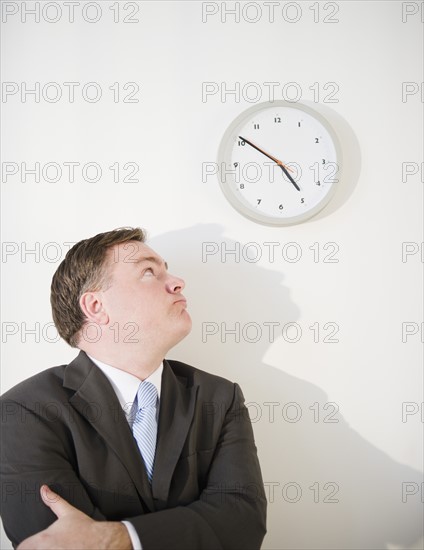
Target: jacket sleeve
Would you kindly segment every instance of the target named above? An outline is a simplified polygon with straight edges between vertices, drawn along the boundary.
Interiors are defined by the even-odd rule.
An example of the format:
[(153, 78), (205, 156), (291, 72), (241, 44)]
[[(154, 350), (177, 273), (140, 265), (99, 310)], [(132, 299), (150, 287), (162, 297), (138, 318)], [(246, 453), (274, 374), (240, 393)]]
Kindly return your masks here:
[(55, 515), (41, 500), (40, 485), (47, 484), (56, 492), (80, 510), (96, 520), (105, 520), (104, 516), (93, 504), (77, 475), (77, 468), (72, 462), (72, 444), (62, 424), (54, 421), (49, 422), (22, 404), (3, 398), (1, 404), (2, 423), (1, 428), (1, 454), (0, 467), (2, 502), (2, 517), (4, 530), (15, 547), (26, 538), (48, 527), (57, 519)]
[[(266, 500), (253, 435), (252, 427), (240, 388), (234, 384), (232, 400), (225, 414), (204, 489), (197, 500), (186, 506), (179, 506), (156, 512), (125, 518), (135, 527), (144, 550), (214, 550), (259, 549), (265, 533)], [(28, 537), (48, 527), (57, 518), (42, 501), (39, 492), (40, 486), (45, 483), (74, 506), (97, 521), (109, 519), (95, 506), (78, 475), (78, 465), (71, 435), (63, 422), (49, 422), (45, 415), (41, 416), (35, 411), (11, 399), (2, 399), (1, 465), (2, 515), (5, 532), (15, 546)]]
[(234, 383), (234, 394), (232, 403), (225, 416), (218, 443), (209, 472), (206, 486), (200, 495), (199, 499), (186, 506), (181, 506), (128, 519), (135, 527), (139, 535), (143, 550), (250, 550), (259, 549), (266, 532), (266, 499), (250, 420), (241, 389)]

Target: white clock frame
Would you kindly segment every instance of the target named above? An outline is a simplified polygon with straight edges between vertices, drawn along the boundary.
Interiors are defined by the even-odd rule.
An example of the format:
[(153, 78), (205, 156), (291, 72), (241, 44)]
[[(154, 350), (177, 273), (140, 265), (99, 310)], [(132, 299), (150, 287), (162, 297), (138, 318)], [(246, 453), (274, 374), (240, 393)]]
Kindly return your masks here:
[[(221, 188), (226, 198), (237, 211), (249, 219), (266, 225), (283, 226), (298, 224), (310, 219), (323, 209), (333, 198), (341, 178), (342, 158), (341, 145), (336, 133), (328, 120), (316, 109), (304, 103), (281, 101), (272, 101), (257, 104), (242, 112), (229, 126), (223, 136), (218, 151), (218, 177)], [(295, 115), (300, 116), (305, 115), (316, 124), (317, 129), (322, 128), (326, 138), (329, 142), (327, 145), (334, 155), (337, 168), (337, 179), (332, 182), (326, 182), (326, 192), (320, 200), (309, 208), (300, 206), (296, 214), (288, 216), (281, 216), (271, 215), (256, 208), (243, 197), (235, 177), (226, 167), (231, 166), (233, 152), (241, 130), (259, 114), (268, 110), (277, 112), (279, 110), (288, 110)], [(272, 147), (274, 151), (278, 151), (278, 147)], [(308, 143), (308, 147), (312, 148), (312, 143)], [(284, 185), (290, 185), (287, 180)], [(276, 204), (281, 199), (277, 197)], [(258, 155), (256, 151), (252, 155)], [(226, 171), (224, 176), (224, 166)], [(321, 183), (316, 183), (322, 187)]]

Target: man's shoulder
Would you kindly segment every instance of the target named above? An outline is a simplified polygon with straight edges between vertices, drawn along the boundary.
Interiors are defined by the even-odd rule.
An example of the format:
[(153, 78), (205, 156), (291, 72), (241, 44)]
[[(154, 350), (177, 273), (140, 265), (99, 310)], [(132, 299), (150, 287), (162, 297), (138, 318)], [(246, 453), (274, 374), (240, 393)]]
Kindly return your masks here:
[(166, 361), (172, 370), (175, 376), (185, 381), (186, 386), (198, 386), (201, 393), (214, 393), (219, 392), (220, 394), (224, 393), (230, 396), (234, 395), (234, 388), (235, 384), (229, 380), (220, 376), (207, 372), (191, 365), (180, 361), (167, 359)]
[(0, 400), (3, 402), (9, 401), (22, 402), (43, 399), (53, 399), (58, 397), (58, 391), (64, 391), (63, 386), (63, 382), (64, 372), (67, 364), (49, 368), (38, 373), (22, 381), (1, 395)]

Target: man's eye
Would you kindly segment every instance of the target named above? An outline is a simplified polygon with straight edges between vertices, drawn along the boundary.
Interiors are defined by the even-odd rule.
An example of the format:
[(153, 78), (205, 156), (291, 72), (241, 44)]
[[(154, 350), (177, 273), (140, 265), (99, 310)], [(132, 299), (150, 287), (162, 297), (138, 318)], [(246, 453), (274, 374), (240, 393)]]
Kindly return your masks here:
[(154, 274), (153, 268), (148, 268), (144, 271), (143, 275), (148, 274)]

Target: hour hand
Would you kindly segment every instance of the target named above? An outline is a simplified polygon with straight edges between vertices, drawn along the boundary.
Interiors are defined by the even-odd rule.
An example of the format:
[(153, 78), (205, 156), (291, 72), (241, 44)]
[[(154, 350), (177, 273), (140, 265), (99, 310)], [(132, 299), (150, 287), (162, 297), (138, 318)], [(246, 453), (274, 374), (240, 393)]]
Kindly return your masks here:
[(300, 189), (296, 182), (294, 180), (288, 172), (286, 168), (283, 164), (279, 164), (280, 167), (287, 177), (298, 191), (300, 191)]
[(258, 151), (276, 163), (283, 171), (290, 181), (295, 187), (300, 192), (300, 188), (288, 172), (293, 170), (289, 167), (284, 165), (281, 160), (280, 160), (266, 152), (253, 143), (241, 136), (239, 136), (240, 139), (247, 143), (256, 150)]

